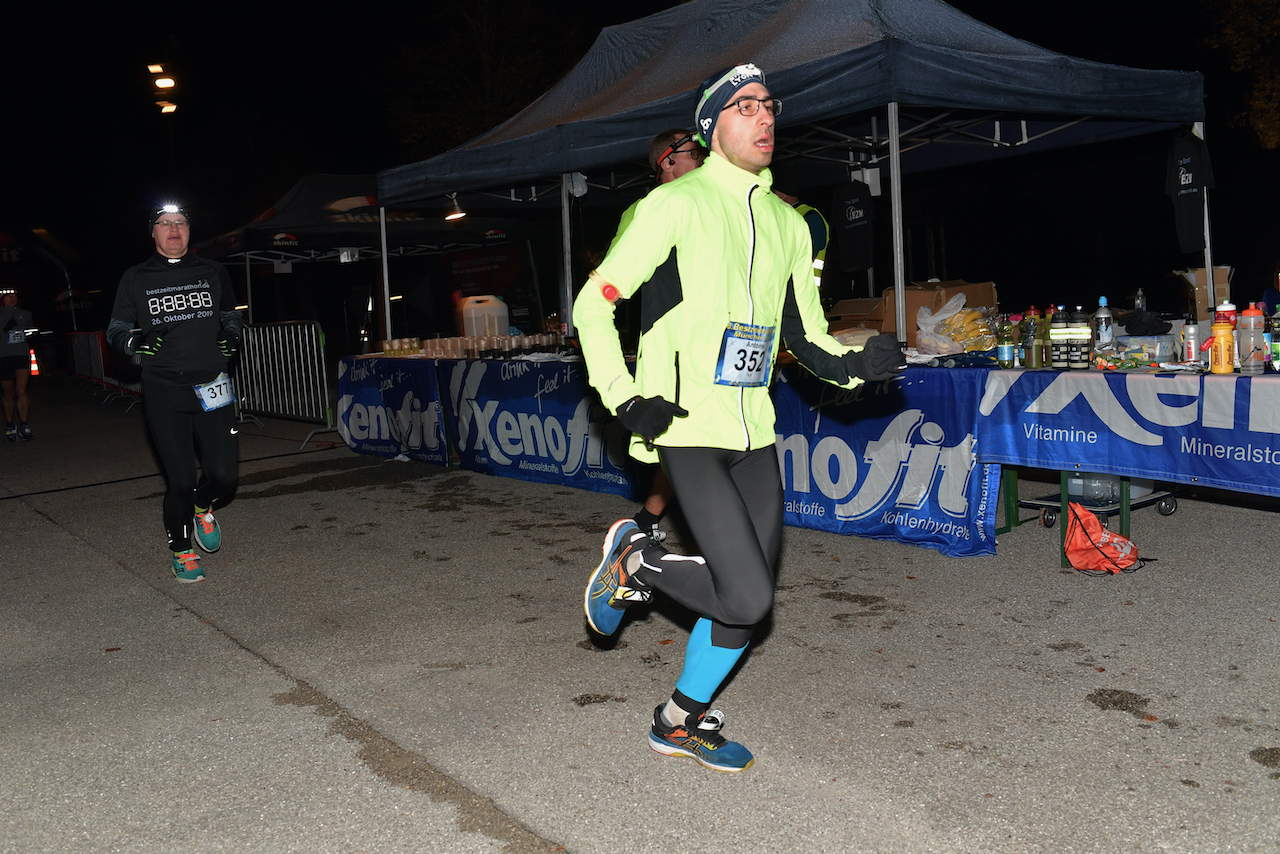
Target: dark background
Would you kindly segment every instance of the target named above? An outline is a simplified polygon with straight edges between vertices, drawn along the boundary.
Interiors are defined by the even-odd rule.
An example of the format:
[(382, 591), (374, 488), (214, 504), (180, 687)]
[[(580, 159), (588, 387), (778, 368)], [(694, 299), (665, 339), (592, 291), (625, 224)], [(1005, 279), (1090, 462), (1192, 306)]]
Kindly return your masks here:
[[(101, 291), (107, 307), (121, 272), (151, 251), (147, 216), (159, 200), (180, 198), (192, 212), (194, 242), (237, 228), (268, 207), (307, 172), (367, 173), (437, 154), (499, 123), (556, 81), (587, 49), (603, 25), (625, 22), (673, 4), (665, 2), (540, 2), (536, 0), (475, 0), (465, 6), (354, 4), (333, 15), (294, 5), (183, 4), (137, 8), (7, 9), (2, 65), (5, 107), (0, 153), (0, 229), (27, 238), (32, 228), (44, 228), (75, 289)], [(998, 282), (1003, 309), (1018, 311), (1028, 303), (1122, 301), (1144, 284), (1157, 307), (1168, 270), (1202, 265), (1202, 256), (1178, 253), (1171, 206), (1163, 191), (1168, 135), (1162, 135), (915, 176), (903, 183), (912, 243), (911, 274)], [(1280, 183), (1280, 154), (1263, 146), (1248, 119), (1249, 69), (1232, 70), (1233, 48), (1219, 46), (1220, 23), (1242, 0), (1044, 0), (1035, 4), (987, 0), (960, 0), (952, 4), (996, 28), (1051, 49), (1094, 60), (1143, 67), (1194, 70), (1206, 74), (1208, 139), (1218, 184), (1211, 197), (1215, 262), (1238, 268), (1231, 295), (1239, 302), (1259, 298), (1276, 276), (1280, 222), (1273, 196)], [(154, 104), (146, 64), (159, 61), (179, 78), (178, 113), (162, 117)], [(942, 238), (946, 253), (923, 251), (930, 230)], [(554, 306), (554, 270), (541, 271)], [(63, 278), (51, 263), (42, 275)]]

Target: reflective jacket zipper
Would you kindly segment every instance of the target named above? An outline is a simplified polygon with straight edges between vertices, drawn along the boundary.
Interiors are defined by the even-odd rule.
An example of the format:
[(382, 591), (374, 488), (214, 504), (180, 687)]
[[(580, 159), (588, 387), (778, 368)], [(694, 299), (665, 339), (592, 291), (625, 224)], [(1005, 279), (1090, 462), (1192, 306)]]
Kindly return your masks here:
[[(754, 325), (754, 304), (752, 294), (752, 287), (754, 267), (754, 253), (756, 238), (756, 232), (754, 220), (754, 213), (751, 202), (754, 191), (760, 185), (751, 185), (746, 194), (745, 203), (749, 230), (748, 239), (748, 273), (746, 281), (746, 294), (748, 306), (748, 322)], [(740, 422), (743, 430), (744, 443), (747, 450), (752, 450), (749, 430), (745, 413), (745, 387), (738, 386), (738, 402)]]

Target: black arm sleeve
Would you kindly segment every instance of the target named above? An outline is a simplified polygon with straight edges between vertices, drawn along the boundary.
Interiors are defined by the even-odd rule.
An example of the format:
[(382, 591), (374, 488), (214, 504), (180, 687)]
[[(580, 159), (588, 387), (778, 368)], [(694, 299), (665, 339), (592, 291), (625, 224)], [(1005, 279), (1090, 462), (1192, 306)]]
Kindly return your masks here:
[(839, 384), (843, 384), (849, 382), (849, 375), (841, 356), (830, 353), (810, 341), (807, 337), (802, 318), (795, 299), (794, 278), (788, 280), (781, 324), (783, 344), (805, 368), (820, 378)]
[(109, 346), (128, 355), (134, 354), (128, 345), (133, 332), (132, 325), (113, 317), (109, 323), (106, 335)]

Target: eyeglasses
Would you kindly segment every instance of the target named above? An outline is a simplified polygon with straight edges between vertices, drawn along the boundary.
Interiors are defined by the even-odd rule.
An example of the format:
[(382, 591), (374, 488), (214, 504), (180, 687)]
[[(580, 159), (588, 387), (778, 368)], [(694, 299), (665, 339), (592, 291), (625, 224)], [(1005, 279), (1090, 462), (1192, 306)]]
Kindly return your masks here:
[(160, 220), (156, 222), (156, 224), (166, 230), (174, 228), (183, 229), (189, 229), (189, 224), (187, 221), (165, 220)]
[(768, 114), (775, 117), (781, 114), (783, 103), (781, 99), (772, 97), (763, 99), (752, 97), (743, 97), (725, 106), (722, 111), (736, 106), (741, 115), (750, 117), (757, 115), (762, 105)]

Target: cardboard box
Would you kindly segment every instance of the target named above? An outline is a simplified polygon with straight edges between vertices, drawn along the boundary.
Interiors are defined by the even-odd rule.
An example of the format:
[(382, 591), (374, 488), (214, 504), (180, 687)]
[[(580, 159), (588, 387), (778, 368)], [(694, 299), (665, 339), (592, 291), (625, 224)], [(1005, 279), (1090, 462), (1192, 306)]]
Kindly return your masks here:
[[(915, 347), (917, 327), (916, 319), (918, 310), (922, 307), (934, 308), (937, 290), (933, 283), (925, 284), (911, 283), (904, 286), (903, 301), (905, 308), (906, 330), (905, 336), (899, 335), (900, 340), (904, 340), (909, 347)], [(893, 333), (897, 333), (897, 302), (895, 288), (888, 288), (881, 294), (884, 302), (884, 323), (882, 331)]]
[[(911, 348), (916, 346), (917, 317), (920, 307), (926, 307), (936, 312), (958, 293), (965, 293), (965, 307), (988, 307), (994, 312), (997, 306), (997, 290), (993, 282), (969, 283), (959, 279), (943, 282), (911, 283), (904, 288), (904, 298), (906, 326), (906, 336), (901, 336)], [(896, 332), (896, 294), (894, 288), (884, 290), (883, 299), (885, 304), (883, 332)]]
[(966, 294), (965, 308), (985, 307), (990, 309), (993, 314), (997, 311), (998, 301), (996, 286), (992, 282), (970, 283), (960, 280), (951, 282), (943, 282), (938, 285), (938, 292), (935, 302), (934, 310), (939, 310), (957, 293), (962, 292)]
[(1212, 320), (1214, 305), (1230, 298), (1230, 281), (1234, 272), (1233, 267), (1214, 265), (1213, 274), (1214, 287), (1212, 296), (1209, 292), (1205, 268), (1197, 268), (1181, 273), (1193, 287), (1194, 292), (1196, 319), (1201, 320)]
[(848, 299), (837, 302), (826, 314), (830, 331), (834, 332), (850, 328), (861, 327), (882, 331), (884, 320), (884, 299), (864, 298), (862, 299)]

